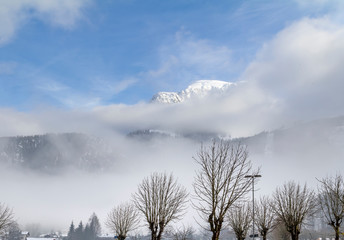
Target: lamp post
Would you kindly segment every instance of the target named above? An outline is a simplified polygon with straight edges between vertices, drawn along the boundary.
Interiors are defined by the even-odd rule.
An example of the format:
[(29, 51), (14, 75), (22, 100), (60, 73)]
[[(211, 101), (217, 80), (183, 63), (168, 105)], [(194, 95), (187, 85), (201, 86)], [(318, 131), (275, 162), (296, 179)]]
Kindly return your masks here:
[(255, 217), (254, 204), (254, 182), (255, 178), (261, 177), (261, 175), (257, 175), (258, 174), (254, 175), (246, 175), (245, 178), (252, 178), (252, 212), (253, 226), (252, 239), (256, 238), (255, 237), (255, 220), (254, 215)]

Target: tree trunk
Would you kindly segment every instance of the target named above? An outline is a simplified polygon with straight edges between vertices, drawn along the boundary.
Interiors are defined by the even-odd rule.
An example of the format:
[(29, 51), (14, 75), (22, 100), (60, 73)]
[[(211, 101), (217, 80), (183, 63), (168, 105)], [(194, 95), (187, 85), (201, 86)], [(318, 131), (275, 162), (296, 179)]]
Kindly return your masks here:
[(217, 221), (214, 223), (213, 224), (214, 227), (211, 229), (213, 234), (212, 236), (212, 240), (218, 240), (219, 238), (222, 226), (222, 221)]
[(259, 231), (260, 235), (262, 236), (263, 240), (267, 240), (267, 238), (268, 230), (262, 229), (263, 230)]
[(154, 231), (152, 231), (151, 234), (151, 240), (157, 240), (156, 232)]
[(335, 240), (339, 240), (339, 227), (335, 227)]
[(299, 238), (299, 234), (291, 234), (291, 236), (292, 240), (298, 240)]
[(219, 240), (219, 238), (220, 232), (218, 231), (213, 231), (212, 240)]
[(162, 235), (164, 228), (161, 226), (158, 234), (156, 238), (157, 240), (161, 240)]

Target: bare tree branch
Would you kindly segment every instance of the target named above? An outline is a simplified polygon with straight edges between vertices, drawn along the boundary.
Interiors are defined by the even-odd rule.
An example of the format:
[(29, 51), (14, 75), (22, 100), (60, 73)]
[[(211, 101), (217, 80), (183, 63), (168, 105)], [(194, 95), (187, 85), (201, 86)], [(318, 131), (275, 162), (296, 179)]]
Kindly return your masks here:
[(176, 240), (193, 240), (194, 238), (193, 236), (195, 232), (195, 230), (190, 226), (187, 227), (183, 225), (182, 227), (171, 229), (169, 233), (171, 239)]
[(9, 207), (2, 203), (0, 203), (0, 232), (3, 231), (9, 227), (13, 222), (14, 215), (13, 214), (12, 209), (9, 208)]
[(340, 228), (342, 224), (344, 216), (344, 202), (343, 204), (344, 196), (344, 183), (343, 179), (341, 175), (336, 175), (334, 178), (328, 177), (318, 181), (320, 182), (320, 186), (318, 186), (318, 192), (319, 192), (318, 196), (319, 206), (328, 225), (332, 227), (335, 232), (335, 240), (339, 240), (340, 232)]
[(185, 205), (188, 194), (185, 188), (178, 184), (174, 179), (172, 174), (169, 175), (160, 173), (153, 173), (149, 178), (145, 178), (139, 186), (137, 192), (134, 196), (134, 203), (136, 207), (144, 216), (148, 224), (148, 226), (151, 232), (151, 240), (160, 240), (163, 232), (165, 228), (171, 221), (178, 220), (183, 216), (185, 209)]
[(129, 232), (136, 229), (138, 225), (138, 213), (136, 210), (135, 206), (130, 203), (124, 203), (112, 209), (110, 213), (108, 215), (106, 223), (107, 227), (114, 231), (118, 237), (119, 240), (124, 240), (127, 236), (128, 232)]
[(266, 196), (261, 198), (260, 199), (256, 204), (255, 213), (255, 224), (257, 225), (259, 233), (260, 233), (264, 240), (268, 239), (267, 238), (267, 234), (272, 231), (276, 224), (275, 218), (275, 214), (274, 214), (271, 200), (267, 197)]
[(243, 240), (245, 239), (249, 229), (252, 218), (251, 208), (249, 203), (243, 203), (241, 204), (233, 207), (229, 210), (228, 219), (229, 226), (231, 227), (235, 234), (237, 238), (237, 240)]
[(201, 146), (196, 158), (194, 158), (201, 168), (197, 173), (193, 186), (196, 200), (193, 205), (200, 215), (209, 225), (209, 229), (212, 233), (212, 240), (218, 240), (225, 218), (226, 213), (235, 201), (244, 197), (247, 192), (251, 190), (251, 183), (252, 179), (244, 177), (251, 173), (251, 164), (248, 158), (248, 151), (243, 145), (239, 144), (235, 145), (228, 142), (222, 141), (219, 142), (213, 141), (212, 145), (208, 147)]
[(316, 211), (317, 203), (314, 192), (308, 189), (305, 184), (303, 188), (298, 184), (292, 181), (285, 184), (281, 188), (277, 188), (273, 195), (274, 201), (272, 205), (274, 211), (277, 216), (277, 219), (282, 222), (285, 226), (287, 231), (290, 233), (292, 240), (298, 240), (299, 235), (301, 231), (301, 228), (304, 223), (306, 218), (313, 215)]

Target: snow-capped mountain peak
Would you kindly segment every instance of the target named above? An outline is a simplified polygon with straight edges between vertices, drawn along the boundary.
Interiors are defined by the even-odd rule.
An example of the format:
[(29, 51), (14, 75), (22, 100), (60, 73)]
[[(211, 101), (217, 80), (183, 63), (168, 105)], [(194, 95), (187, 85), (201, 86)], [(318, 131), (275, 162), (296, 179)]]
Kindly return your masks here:
[(199, 80), (188, 86), (186, 89), (179, 92), (160, 92), (154, 95), (152, 99), (151, 98), (151, 102), (166, 103), (176, 103), (183, 102), (189, 99), (196, 98), (202, 98), (206, 96), (211, 92), (216, 92), (220, 93), (226, 91), (233, 83), (217, 80)]
[(178, 93), (174, 92), (160, 92), (156, 94), (155, 94), (151, 100), (151, 102), (168, 103), (178, 103), (183, 101), (179, 95)]

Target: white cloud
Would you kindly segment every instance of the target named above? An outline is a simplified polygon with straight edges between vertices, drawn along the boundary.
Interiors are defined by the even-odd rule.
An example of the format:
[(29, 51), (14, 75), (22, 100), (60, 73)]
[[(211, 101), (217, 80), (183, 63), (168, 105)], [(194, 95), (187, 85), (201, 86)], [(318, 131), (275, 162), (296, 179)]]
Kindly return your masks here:
[(17, 64), (14, 62), (0, 62), (0, 75), (3, 74), (11, 74), (13, 73), (15, 69)]
[(112, 97), (114, 95), (124, 91), (130, 87), (138, 81), (136, 78), (128, 78), (118, 81), (108, 80), (101, 77), (97, 77), (92, 80), (93, 87), (91, 88), (96, 91), (99, 95), (101, 95), (106, 98)]
[(342, 77), (344, 73), (344, 30), (343, 25), (338, 25), (334, 23), (326, 18), (320, 19), (304, 19), (293, 24), (278, 34), (272, 41), (268, 42), (258, 54), (256, 60), (251, 63), (243, 76), (243, 78), (260, 88), (265, 94), (278, 99), (282, 102), (285, 108), (283, 110), (285, 115), (289, 115), (293, 119), (306, 119), (344, 114), (340, 105), (344, 100), (342, 89), (344, 89), (344, 82)]
[(18, 112), (13, 110), (7, 109), (0, 109), (0, 123), (4, 125), (2, 126), (6, 126), (0, 131), (0, 136), (9, 136), (26, 135), (30, 135), (39, 133), (43, 133), (42, 129), (42, 125), (40, 121), (39, 121), (30, 114)]
[(40, 84), (37, 85), (36, 88), (45, 92), (59, 92), (64, 90), (68, 90), (69, 88), (65, 85), (58, 82), (50, 79), (45, 78), (40, 81)]
[[(224, 99), (211, 98), (206, 101), (195, 102), (183, 105), (163, 106), (138, 105), (132, 106), (108, 106), (97, 110), (97, 114), (107, 122), (117, 125), (123, 129), (129, 129), (135, 125), (141, 128), (157, 127), (170, 129), (209, 130), (230, 132), (233, 136), (243, 136), (257, 133), (264, 130), (271, 130), (296, 121), (335, 116), (343, 114), (342, 104), (344, 100), (343, 90), (344, 86), (343, 78), (344, 74), (344, 25), (339, 25), (326, 18), (316, 19), (310, 19), (306, 18), (292, 24), (280, 32), (270, 41), (265, 44), (240, 78), (243, 83), (232, 89)], [(169, 71), (165, 70), (157, 73), (163, 75)], [(175, 61), (180, 61), (180, 56)], [(169, 70), (173, 68), (165, 67)]]
[(202, 79), (229, 79), (231, 74), (235, 71), (236, 66), (232, 60), (232, 52), (227, 46), (220, 46), (210, 41), (202, 39), (197, 39), (183, 30), (177, 32), (174, 38), (160, 47), (159, 52), (159, 65), (157, 69), (154, 69), (143, 74), (143, 77), (153, 81), (161, 88), (169, 89), (178, 87), (180, 88), (184, 87), (192, 81)]
[(82, 11), (85, 6), (91, 1), (87, 0), (64, 0), (60, 1), (48, 0), (37, 0), (35, 1), (28, 1), (32, 4), (32, 8), (35, 9), (35, 16), (40, 19), (44, 21), (48, 20), (51, 24), (62, 27), (67, 28), (71, 28), (75, 26), (76, 22), (82, 18)]
[(40, 77), (38, 81), (38, 78), (35, 83), (39, 94), (45, 95), (45, 97), (53, 99), (63, 106), (70, 109), (81, 108), (81, 109), (90, 108), (94, 107), (100, 104), (102, 99), (100, 95), (86, 96), (86, 94), (80, 92), (74, 89), (63, 83), (54, 80), (50, 78), (46, 78)]
[(305, 8), (315, 8), (319, 9), (327, 7), (333, 7), (337, 8), (344, 7), (344, 5), (343, 1), (339, 0), (311, 0), (313, 1), (305, 0), (295, 0), (296, 3), (299, 4), (300, 7)]
[(97, 106), (102, 105), (109, 99), (110, 99), (121, 92), (127, 89), (137, 82), (137, 79), (133, 78), (128, 78), (117, 82), (104, 79), (105, 78), (97, 77), (93, 78), (89, 81), (85, 81), (85, 85), (87, 85), (88, 91), (81, 91), (80, 89), (76, 89), (69, 86), (68, 83), (63, 83), (59, 81), (54, 80), (48, 77), (40, 77), (34, 81), (35, 87), (39, 94), (42, 94), (46, 97), (51, 98), (58, 102), (61, 105), (69, 109), (91, 109)]
[(0, 46), (10, 41), (13, 37), (18, 29), (28, 21), (33, 18), (39, 19), (53, 25), (69, 29), (74, 27), (77, 21), (82, 18), (82, 10), (91, 0), (61, 0), (57, 1), (53, 0), (0, 0)]

